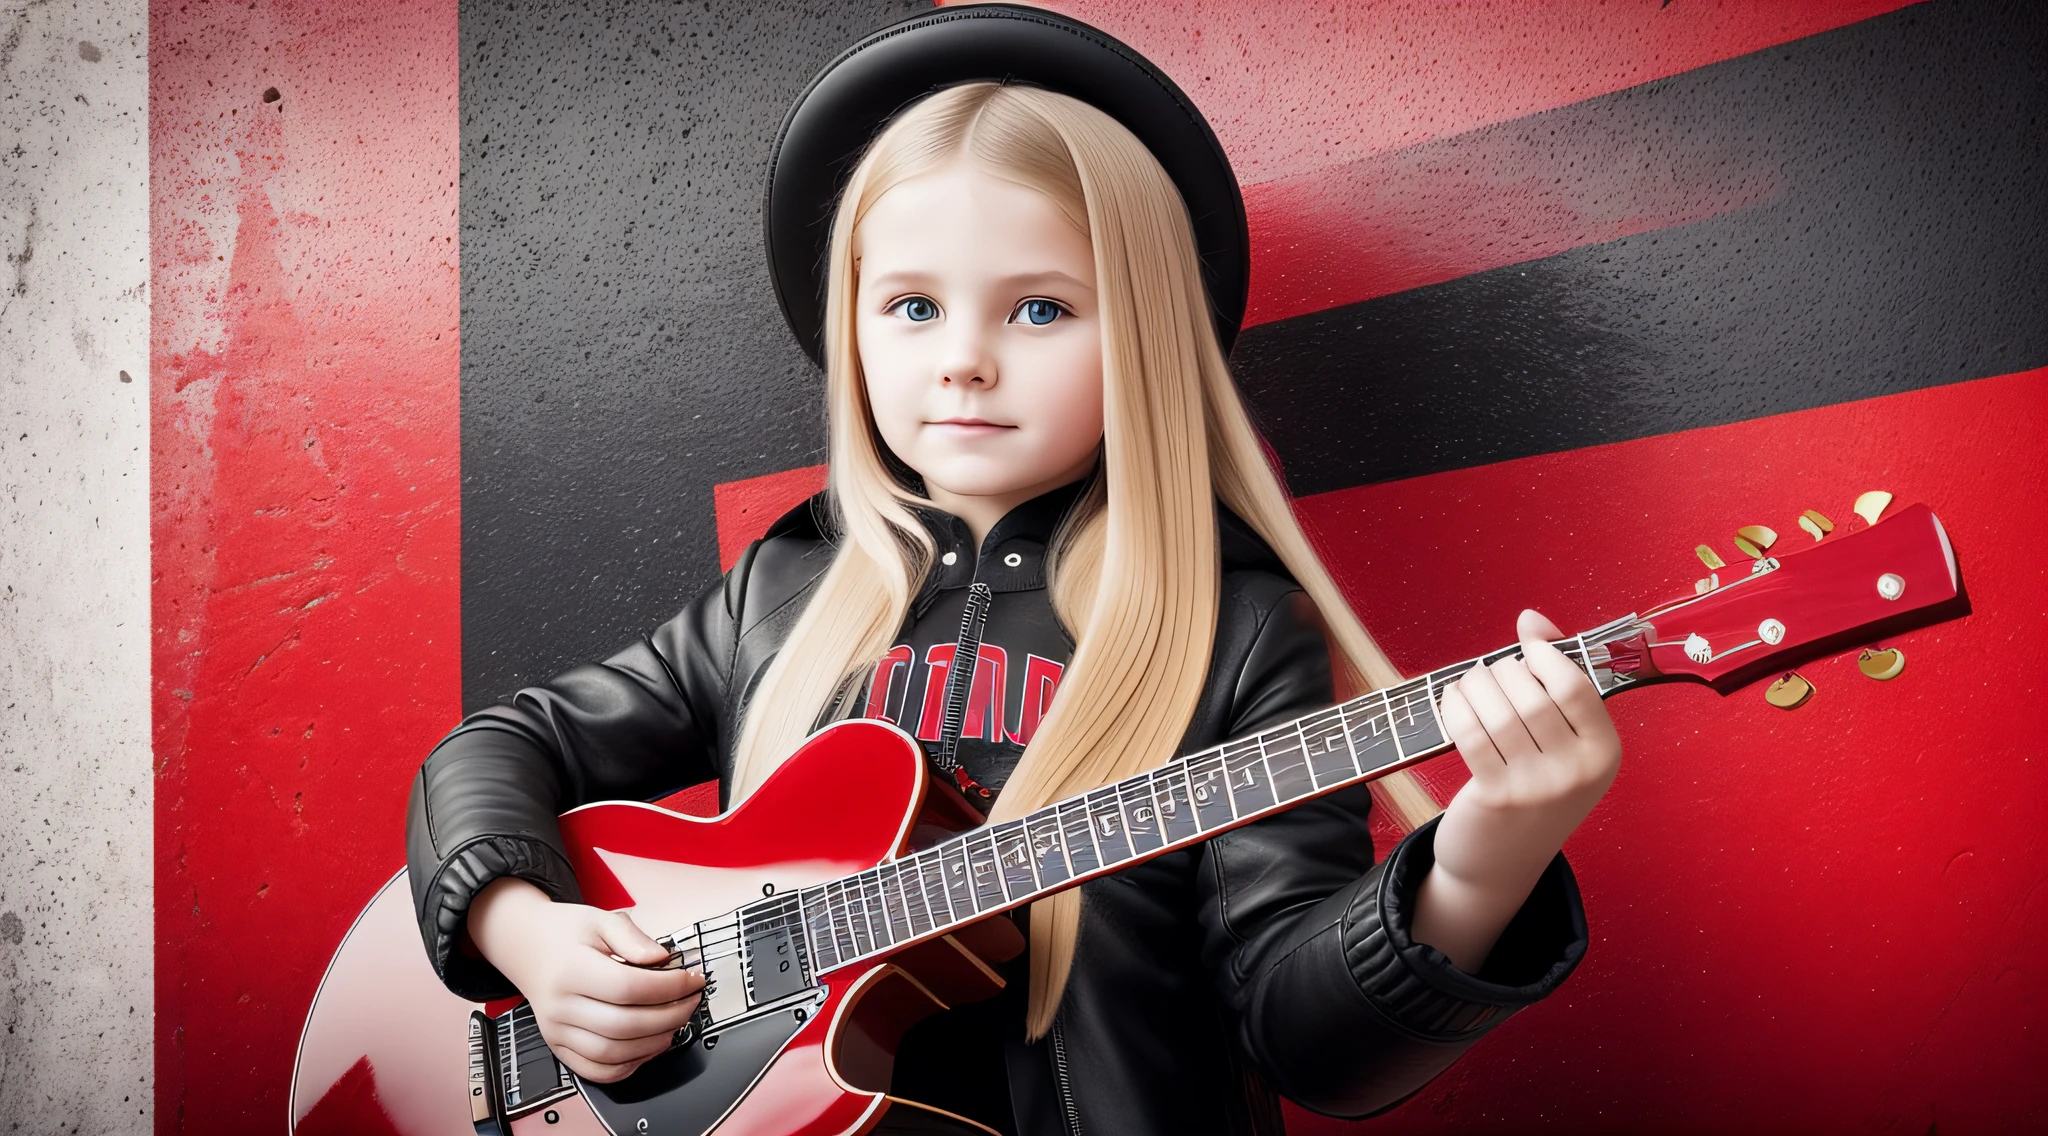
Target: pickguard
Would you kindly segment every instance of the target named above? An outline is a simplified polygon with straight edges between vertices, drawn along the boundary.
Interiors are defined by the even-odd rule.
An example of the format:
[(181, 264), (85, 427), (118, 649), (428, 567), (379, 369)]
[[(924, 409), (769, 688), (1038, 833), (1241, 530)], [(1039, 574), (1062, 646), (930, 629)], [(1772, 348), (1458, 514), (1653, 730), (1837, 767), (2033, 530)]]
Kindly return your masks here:
[(585, 1100), (613, 1136), (704, 1136), (728, 1114), (803, 1025), (796, 1006), (727, 1028), (708, 1039), (698, 1039), (651, 1060), (626, 1079), (608, 1085), (578, 1080)]

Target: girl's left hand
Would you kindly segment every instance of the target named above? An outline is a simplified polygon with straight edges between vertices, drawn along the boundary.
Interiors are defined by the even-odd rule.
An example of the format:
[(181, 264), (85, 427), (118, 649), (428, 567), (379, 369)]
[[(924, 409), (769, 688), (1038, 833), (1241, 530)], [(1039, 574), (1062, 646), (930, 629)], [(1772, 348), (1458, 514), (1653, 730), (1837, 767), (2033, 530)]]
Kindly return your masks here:
[(1440, 697), (1440, 719), (1473, 776), (1446, 810), (1435, 837), (1435, 863), (1421, 890), (1413, 925), (1413, 938), (1438, 948), (1459, 968), (1474, 973), (1566, 839), (1603, 795), (1618, 771), (1622, 747), (1603, 701), (1586, 674), (1548, 641), (1564, 636), (1554, 624), (1532, 610), (1524, 610), (1516, 623), (1524, 658), (1502, 660), (1467, 672)]

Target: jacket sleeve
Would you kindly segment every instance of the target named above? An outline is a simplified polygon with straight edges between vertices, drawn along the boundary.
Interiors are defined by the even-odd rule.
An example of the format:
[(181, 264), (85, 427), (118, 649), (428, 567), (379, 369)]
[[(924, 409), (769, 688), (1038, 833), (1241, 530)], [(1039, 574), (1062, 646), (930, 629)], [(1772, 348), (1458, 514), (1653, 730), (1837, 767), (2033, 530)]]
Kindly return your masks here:
[[(1464, 973), (1434, 948), (1412, 941), (1411, 930), (1415, 898), (1433, 860), (1434, 819), (1402, 840), (1385, 863), (1375, 864), (1368, 820), (1371, 798), (1366, 786), (1355, 786), (1211, 840), (1200, 880), (1205, 962), (1232, 1015), (1239, 1047), (1278, 1092), (1317, 1112), (1352, 1118), (1384, 1111), (1417, 1091), (1511, 1013), (1551, 993), (1574, 969), (1588, 944), (1584, 912), (1572, 875), (1561, 854), (1549, 867), (1476, 976)], [(1296, 590), (1274, 607), (1255, 640), (1238, 683), (1230, 736), (1242, 735), (1331, 703), (1327, 649), (1311, 602)]]
[(513, 994), (511, 983), (477, 953), (465, 934), (470, 902), (487, 883), (507, 875), (529, 880), (557, 901), (578, 902), (581, 893), (568, 863), (556, 819), (560, 812), (600, 799), (648, 799), (716, 776), (725, 697), (731, 670), (741, 597), (753, 548), (726, 578), (666, 623), (601, 663), (578, 666), (465, 719), (429, 754), (412, 786), (407, 819), (408, 870), (420, 931), (436, 973), (455, 994), (479, 1001)]

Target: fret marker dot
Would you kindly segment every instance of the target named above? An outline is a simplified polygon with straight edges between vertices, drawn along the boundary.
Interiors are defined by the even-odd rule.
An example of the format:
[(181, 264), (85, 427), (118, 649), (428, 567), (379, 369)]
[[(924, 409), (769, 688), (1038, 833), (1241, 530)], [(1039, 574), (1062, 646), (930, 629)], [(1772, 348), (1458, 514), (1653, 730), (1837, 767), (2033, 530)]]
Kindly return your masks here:
[(948, 551), (941, 558), (942, 563), (947, 566), (952, 566), (957, 562), (958, 556), (956, 552)]

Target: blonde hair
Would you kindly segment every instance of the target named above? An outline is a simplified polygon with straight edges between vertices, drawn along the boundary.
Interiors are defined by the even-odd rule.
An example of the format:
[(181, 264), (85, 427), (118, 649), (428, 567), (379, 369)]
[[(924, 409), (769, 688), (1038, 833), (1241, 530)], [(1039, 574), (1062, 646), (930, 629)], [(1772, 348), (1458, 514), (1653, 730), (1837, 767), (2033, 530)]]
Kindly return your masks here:
[[(875, 201), (897, 184), (962, 158), (1046, 195), (1092, 240), (1102, 323), (1105, 435), (1099, 483), (1071, 512), (1049, 558), (1051, 600), (1077, 644), (1057, 696), (997, 801), (991, 819), (1012, 819), (1055, 801), (1164, 764), (1174, 757), (1205, 683), (1218, 613), (1220, 571), (1215, 506), (1219, 498), (1263, 538), (1318, 607), (1352, 692), (1393, 683), (1401, 678), (1354, 615), (1302, 532), (1234, 386), (1212, 324), (1185, 207), (1171, 180), (1145, 146), (1112, 118), (1079, 100), (1035, 88), (973, 82), (943, 90), (899, 114), (868, 149), (843, 191), (831, 234), (825, 321), (831, 490), (841, 534), (836, 554), (746, 710), (735, 762), (733, 800), (750, 794), (893, 642), (934, 555), (933, 541), (911, 509), (931, 505), (892, 475), (869, 408), (855, 340), (855, 230)], [(1049, 1030), (1070, 970), (1079, 923), (1080, 891), (1072, 888), (1032, 907), (1029, 1037)], [(1438, 811), (1435, 802), (1404, 773), (1377, 783), (1381, 799), (1409, 828)]]

